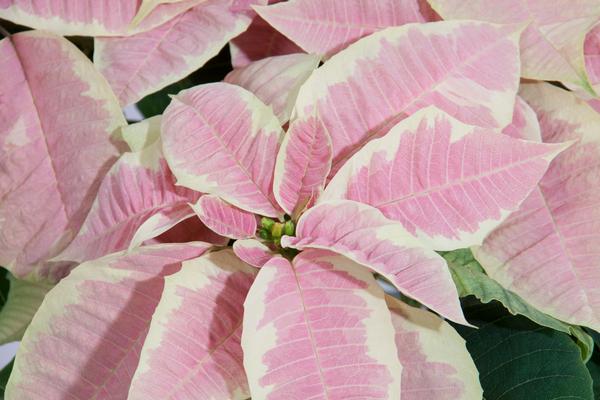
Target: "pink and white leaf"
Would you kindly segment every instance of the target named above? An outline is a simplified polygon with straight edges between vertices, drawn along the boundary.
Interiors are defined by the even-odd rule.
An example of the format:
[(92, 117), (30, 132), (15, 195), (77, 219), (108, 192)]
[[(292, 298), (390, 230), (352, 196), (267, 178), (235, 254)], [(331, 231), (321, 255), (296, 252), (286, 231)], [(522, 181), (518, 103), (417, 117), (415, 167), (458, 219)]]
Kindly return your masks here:
[(138, 152), (125, 153), (104, 178), (96, 199), (78, 235), (70, 244), (55, 260), (80, 262), (93, 259), (118, 251), (137, 246), (147, 240), (160, 235), (179, 222), (194, 214), (188, 203), (196, 201), (200, 194), (191, 190), (175, 185), (175, 181), (162, 154), (160, 139), (152, 144)]
[(131, 22), (131, 25), (135, 26), (137, 25), (154, 11), (162, 4), (169, 4), (185, 2), (188, 0), (141, 0), (139, 7), (134, 17)]
[(37, 398), (52, 399), (77, 398), (84, 399), (100, 398), (109, 399), (126, 399), (132, 377), (138, 365), (139, 356), (155, 309), (161, 298), (164, 285), (164, 276), (178, 271), (183, 261), (200, 256), (211, 246), (203, 243), (188, 243), (181, 245), (162, 245), (139, 248), (130, 253), (116, 253), (109, 256), (82, 264), (48, 293), (21, 341), (13, 370), (6, 389), (6, 397), (17, 399)]
[(410, 23), (420, 23), (428, 21), (420, 10), (421, 3), (417, 0), (382, 0), (374, 2), (367, 0), (291, 0), (272, 5), (255, 8), (258, 14), (270, 24), (307, 52), (312, 54), (331, 55), (337, 53), (351, 43), (372, 33), (391, 26), (398, 26)]
[(184, 262), (180, 271), (165, 278), (165, 287), (160, 301), (153, 315), (149, 330), (141, 352), (139, 365), (132, 380), (128, 398), (132, 400), (161, 399), (201, 399), (246, 400), (250, 396), (243, 364), (241, 341), (244, 300), (257, 271), (237, 259), (230, 249), (210, 253), (198, 258)]
[(544, 144), (513, 139), (496, 131), (464, 124), (437, 109), (432, 107), (420, 111), (396, 125), (388, 134), (367, 144), (343, 166), (326, 188), (321, 200), (346, 199), (368, 204), (380, 210), (386, 217), (400, 222), (407, 231), (419, 238), (436, 250), (450, 250), (481, 244), (486, 235), (514, 211), (535, 187), (546, 171), (551, 160), (569, 145), (562, 144)]
[(537, 142), (541, 142), (541, 130), (536, 112), (519, 96), (517, 96), (513, 116), (512, 122), (503, 129), (501, 133), (516, 139), (527, 140)]
[(483, 392), (479, 382), (477, 369), (466, 347), (464, 339), (460, 336), (452, 326), (431, 312), (410, 306), (390, 296), (386, 296), (396, 334), (395, 336), (399, 360), (403, 366), (402, 377), (402, 400), (420, 400), (424, 399), (433, 400), (470, 400), (483, 398)]
[(233, 245), (233, 250), (237, 257), (246, 263), (256, 268), (260, 268), (278, 254), (263, 243), (255, 239), (243, 239), (241, 240), (236, 240)]
[(554, 0), (551, 5), (545, 0), (429, 0), (433, 8), (445, 19), (468, 19), (485, 21), (502, 24), (521, 24), (525, 27), (520, 45), (521, 46), (522, 77), (539, 80), (560, 81), (569, 86), (573, 85), (593, 93), (585, 70), (584, 51), (584, 39), (587, 32), (597, 23), (600, 16), (600, 3), (594, 0)]
[[(141, 20), (134, 18), (130, 23), (125, 32), (118, 35), (117, 36), (128, 36), (148, 31), (162, 25), (181, 14), (206, 0), (176, 0), (178, 1), (158, 4), (154, 9)], [(105, 36), (114, 36), (116, 35), (102, 35)], [(139, 10), (137, 15), (139, 15)]]
[(223, 81), (241, 86), (254, 94), (267, 105), (271, 106), (275, 114), (283, 125), (288, 121), (300, 87), (318, 65), (320, 60), (318, 56), (305, 54), (291, 54), (289, 55), (275, 56), (252, 62), (246, 66), (235, 69), (226, 76)]
[(548, 84), (524, 84), (521, 94), (532, 107), (539, 117), (543, 141), (549, 143), (576, 140), (575, 144), (557, 157), (552, 163), (537, 187), (520, 207), (500, 226), (490, 234), (481, 247), (475, 249), (474, 254), (489, 275), (508, 289), (518, 294), (535, 307), (563, 321), (600, 330), (600, 295), (595, 284), (600, 281), (600, 255), (597, 250), (600, 246), (600, 193), (597, 182), (599, 174), (600, 140), (597, 133), (600, 129), (600, 115), (585, 102), (576, 98), (573, 94)]
[(600, 92), (600, 24), (598, 24), (586, 34), (584, 45), (584, 61), (589, 82), (596, 93)]
[(257, 61), (271, 56), (284, 55), (296, 53), (303, 53), (303, 50), (257, 15), (246, 31), (230, 41), (229, 45), (233, 68), (238, 68), (245, 67), (253, 61)]
[(312, 206), (322, 191), (331, 168), (333, 151), (330, 137), (321, 121), (317, 118), (311, 118), (304, 119), (297, 119), (292, 122), (284, 138), (278, 154), (275, 168), (273, 189), (275, 197), (280, 206), (291, 216), (298, 205), (303, 208)]
[(304, 119), (310, 116), (320, 119), (331, 136), (334, 151), (333, 172), (337, 171), (344, 161), (371, 139), (382, 136), (399, 121), (420, 109), (432, 105), (443, 110), (464, 123), (491, 128), (502, 128), (510, 123), (519, 81), (519, 28), (514, 26), (501, 26), (470, 21), (451, 21), (408, 25), (386, 29), (362, 39), (336, 55), (315, 71), (301, 88), (295, 108), (295, 118)]
[(203, 193), (213, 194), (244, 210), (266, 216), (275, 217), (282, 214), (272, 194), (274, 164), (283, 132), (279, 122), (270, 109), (251, 93), (240, 87), (224, 83), (215, 83), (198, 86), (184, 91), (175, 96), (164, 114), (162, 128), (163, 148), (167, 160), (179, 184)]
[(203, 195), (192, 207), (196, 214), (204, 224), (219, 235), (234, 239), (244, 239), (254, 237), (257, 229), (257, 217), (252, 213), (240, 209), (226, 202), (217, 196), (211, 195)]
[(9, 20), (15, 23), (64, 35), (87, 35), (91, 36), (117, 34), (124, 32), (137, 11), (139, 0), (96, 0), (83, 3), (79, 0), (2, 0), (0, 4), (0, 18)]
[(308, 210), (299, 220), (296, 230), (296, 237), (284, 236), (281, 240), (282, 246), (295, 248), (300, 250), (314, 248), (331, 250), (367, 267), (384, 276), (402, 293), (418, 301), (447, 318), (456, 322), (468, 325), (464, 318), (455, 286), (445, 260), (433, 251), (426, 247), (403, 228), (400, 223), (387, 219), (379, 210), (367, 205), (347, 200), (340, 200), (320, 204)]
[[(106, 76), (110, 84), (123, 106), (138, 101), (143, 97), (183, 78), (199, 68), (211, 58), (216, 55), (227, 42), (245, 30), (253, 18), (239, 8), (241, 2), (232, 0), (206, 0), (157, 27), (148, 31), (124, 37), (108, 38), (99, 38), (95, 40), (94, 62), (99, 70)], [(259, 0), (245, 0), (244, 5), (258, 4)]]
[(400, 399), (401, 369), (394, 340), (394, 331), (381, 289), (369, 271), (341, 256), (323, 250), (306, 250), (294, 258), (293, 265), (283, 257), (274, 258), (261, 268), (244, 304), (244, 327), (242, 335), (242, 347), (244, 351), (244, 362), (252, 397), (260, 399), (338, 399), (355, 397), (378, 399)]
[(42, 276), (54, 281), (59, 278), (43, 263), (64, 249), (78, 232), (93, 202), (103, 177), (117, 159), (124, 144), (117, 141), (114, 131), (126, 124), (117, 101), (103, 77), (94, 69), (92, 64), (77, 48), (64, 38), (37, 31), (15, 34), (0, 41), (0, 58), (4, 75), (0, 82), (0, 199), (0, 263), (20, 278), (31, 275)]
[(126, 36), (150, 30), (166, 22), (192, 7), (206, 0), (172, 0), (175, 2), (163, 2), (150, 11), (141, 21), (136, 16), (140, 15), (138, 8), (140, 0), (101, 0), (90, 2), (82, 6), (81, 0), (3, 0), (0, 4), (0, 18), (41, 30), (49, 31), (59, 35), (96, 36)]

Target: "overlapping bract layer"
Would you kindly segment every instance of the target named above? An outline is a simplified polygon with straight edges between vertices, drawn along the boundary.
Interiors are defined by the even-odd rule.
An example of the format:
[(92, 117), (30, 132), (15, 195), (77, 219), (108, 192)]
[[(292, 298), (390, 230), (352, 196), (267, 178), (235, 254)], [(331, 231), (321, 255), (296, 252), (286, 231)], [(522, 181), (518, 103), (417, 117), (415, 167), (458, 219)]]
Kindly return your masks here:
[[(584, 220), (582, 210), (595, 206), (593, 192), (583, 182), (595, 182), (595, 139), (586, 133), (594, 114), (588, 107), (584, 117), (566, 117), (576, 102), (570, 97), (561, 113), (546, 100), (552, 89), (523, 95), (533, 108), (516, 95), (520, 75), (519, 42), (524, 26), (461, 21), (386, 27), (437, 18), (420, 0), (369, 3), (361, 0), (319, 2), (321, 9), (346, 13), (318, 13), (315, 0), (298, 0), (257, 9), (261, 15), (306, 50), (327, 56), (323, 66), (313, 71), (321, 58), (302, 51), (261, 19), (231, 47), (236, 70), (221, 83), (198, 86), (177, 95), (163, 117), (125, 128), (120, 134), (130, 147), (105, 177), (94, 206), (90, 201), (73, 231), (39, 258), (55, 256), (84, 224), (77, 237), (54, 261), (84, 261), (129, 247), (128, 251), (82, 264), (51, 292), (24, 339), (8, 393), (13, 396), (148, 398), (280, 399), (397, 398), (470, 399), (482, 397), (475, 368), (459, 336), (439, 318), (385, 297), (372, 275), (379, 272), (405, 294), (447, 318), (466, 325), (446, 261), (434, 252), (485, 243), (475, 251), (491, 275), (542, 309), (568, 321), (597, 327), (596, 302), (595, 277), (595, 219)], [(144, 0), (118, 21), (74, 22), (78, 16), (65, 15), (52, 22), (72, 33), (83, 27), (108, 35), (137, 33), (129, 37), (96, 39), (96, 61), (125, 105), (191, 72), (251, 23), (250, 5), (267, 1), (195, 0)], [(562, 235), (570, 243), (558, 257), (570, 258), (572, 272), (543, 259), (552, 247), (519, 249), (526, 241), (502, 232), (530, 218), (531, 202), (547, 199), (547, 191), (573, 194), (556, 203), (555, 215), (573, 213), (578, 226), (539, 239), (539, 244)], [(78, 77), (76, 92), (67, 91), (70, 105), (89, 95), (97, 102), (85, 103), (82, 108), (108, 111), (112, 130), (122, 124), (116, 103), (103, 81), (84, 91), (81, 81), (98, 77), (71, 47), (64, 74)], [(233, 248), (224, 250), (206, 243), (148, 246), (163, 241), (190, 240), (187, 228), (212, 228), (217, 247), (234, 238)], [(3, 149), (24, 146), (19, 119), (0, 119)], [(538, 264), (553, 268), (549, 293), (537, 291)], [(36, 74), (51, 73), (42, 66), (23, 66), (33, 100)], [(111, 141), (110, 128), (90, 122), (102, 146)], [(282, 10), (295, 10), (293, 23), (282, 27)], [(272, 39), (273, 48), (257, 50), (256, 43), (267, 36)], [(512, 269), (511, 258), (524, 259), (525, 273)], [(585, 138), (563, 153), (547, 168), (553, 158), (577, 138)], [(24, 97), (17, 73), (14, 91)], [(550, 298), (564, 289), (561, 305)], [(60, 137), (46, 135), (51, 148)], [(12, 40), (17, 42), (35, 34), (20, 34)], [(542, 117), (542, 144), (536, 113)], [(46, 25), (37, 15), (31, 23)], [(4, 40), (0, 52), (11, 52)], [(566, 135), (567, 126), (580, 136)], [(7, 108), (9, 117), (21, 112)], [(287, 134), (280, 128), (290, 120)], [(573, 33), (558, 27), (556, 33)]]
[(150, 2), (137, 0), (5, 0), (0, 3), (0, 18), (9, 20), (19, 24), (56, 33), (62, 35), (118, 36), (131, 34), (151, 29), (163, 23), (196, 4), (206, 0), (165, 0), (155, 1), (153, 7), (143, 20), (137, 22), (134, 18), (143, 10), (139, 8), (141, 3), (147, 4)]
[(127, 396), (131, 380), (136, 369), (153, 313), (160, 301), (164, 286), (164, 277), (179, 271), (184, 260), (198, 257), (210, 246), (202, 243), (191, 243), (180, 245), (163, 245), (141, 248), (129, 254), (118, 253), (80, 265), (49, 293), (22, 340), (16, 362), (6, 392), (8, 399), (39, 397), (58, 399), (67, 396), (82, 398), (123, 398)]
[(331, 136), (333, 147), (333, 172), (337, 171), (349, 157), (372, 138), (381, 137), (400, 120), (422, 108), (433, 105), (465, 123), (486, 127), (502, 128), (510, 122), (520, 74), (518, 48), (520, 29), (515, 26), (501, 26), (484, 23), (451, 21), (426, 24), (412, 24), (386, 29), (360, 40), (334, 56), (313, 74), (301, 88), (296, 105), (296, 116), (301, 119), (312, 117), (319, 118)]
[(295, 237), (283, 237), (282, 245), (299, 249), (316, 248), (331, 250), (367, 267), (384, 276), (403, 293), (419, 301), (447, 318), (460, 323), (466, 323), (461, 311), (456, 290), (445, 261), (433, 251), (425, 247), (404, 229), (402, 225), (386, 218), (376, 209), (367, 205), (347, 200), (342, 200), (318, 205), (307, 211), (301, 218), (298, 224)]
[(164, 151), (169, 165), (180, 184), (195, 190), (217, 195), (241, 209), (272, 217), (278, 216), (282, 213), (273, 198), (272, 189), (274, 158), (279, 148), (282, 132), (278, 119), (273, 114), (272, 110), (243, 88), (223, 83), (216, 83), (201, 86), (182, 92), (175, 97), (165, 113), (163, 120), (163, 137)]
[(402, 121), (383, 137), (371, 141), (350, 159), (339, 171), (326, 188), (321, 200), (348, 199), (368, 204), (378, 209), (388, 218), (399, 221), (410, 233), (421, 238), (435, 250), (450, 250), (481, 244), (485, 236), (525, 199), (546, 171), (550, 162), (567, 145), (545, 144), (516, 140), (492, 130), (466, 125), (433, 108), (420, 111)]
[(586, 34), (600, 19), (600, 3), (594, 0), (555, 0), (551, 3), (543, 0), (429, 0), (434, 9), (445, 19), (471, 19), (506, 24), (521, 24), (525, 28), (521, 42), (522, 76), (526, 78), (562, 82), (568, 86), (574, 86), (582, 90), (593, 93), (590, 83), (590, 71), (585, 72), (584, 43)]
[(100, 71), (105, 75), (122, 105), (134, 103), (143, 97), (183, 78), (200, 67), (219, 52), (228, 42), (246, 30), (255, 16), (250, 6), (266, 4), (267, 0), (120, 0), (112, 1), (36, 0), (28, 2), (19, 0), (7, 0), (0, 3), (0, 18), (65, 35), (95, 36), (94, 61)]
[[(175, 180), (167, 165), (161, 150), (161, 140), (157, 139), (139, 151), (124, 153), (119, 160), (107, 174), (100, 187), (95, 201), (79, 233), (66, 249), (53, 260), (82, 262), (138, 245), (147, 240), (159, 235), (193, 214), (193, 210), (188, 204), (198, 200), (199, 193), (175, 185)], [(157, 132), (145, 133), (151, 137)], [(140, 136), (141, 132), (134, 132)]]
[(374, 2), (367, 0), (348, 0), (344, 1), (330, 0), (292, 0), (269, 6), (256, 7), (258, 14), (270, 24), (302, 48), (309, 53), (327, 55), (335, 54), (353, 42), (372, 33), (388, 27), (418, 22), (426, 22), (433, 17), (426, 0), (381, 0)]
[(61, 34), (99, 35), (116, 34), (125, 31), (137, 11), (139, 0), (90, 0), (83, 2), (76, 0), (13, 0), (0, 2), (0, 18), (9, 20), (38, 29), (48, 30)]
[(129, 36), (114, 38), (99, 38), (95, 40), (94, 61), (100, 71), (105, 75), (123, 106), (138, 101), (143, 97), (183, 78), (199, 68), (211, 58), (216, 55), (227, 42), (245, 30), (252, 20), (249, 10), (250, 4), (260, 4), (259, 0), (247, 0), (243, 2), (231, 0), (205, 0), (161, 25), (148, 31)]
[(524, 85), (521, 93), (538, 115), (540, 121), (542, 140), (547, 143), (575, 140), (575, 144), (558, 156), (536, 188), (517, 211), (487, 238), (483, 245), (474, 251), (475, 255), (490, 276), (541, 310), (564, 321), (589, 326), (595, 329), (600, 328), (600, 293), (597, 286), (600, 276), (600, 264), (598, 227), (600, 196), (596, 183), (599, 170), (600, 145), (597, 133), (600, 128), (600, 114), (570, 93), (545, 83)]
[(250, 396), (242, 361), (241, 335), (244, 299), (254, 279), (255, 270), (237, 259), (231, 250), (221, 250), (184, 263), (180, 271), (165, 278), (165, 287), (160, 301), (156, 308), (141, 352), (139, 365), (132, 380), (128, 399), (214, 399), (245, 400)]
[(319, 63), (319, 56), (304, 54), (291, 54), (265, 58), (251, 63), (245, 66), (235, 69), (225, 77), (224, 81), (241, 86), (254, 94), (267, 105), (270, 105), (282, 124), (288, 122), (299, 89)]

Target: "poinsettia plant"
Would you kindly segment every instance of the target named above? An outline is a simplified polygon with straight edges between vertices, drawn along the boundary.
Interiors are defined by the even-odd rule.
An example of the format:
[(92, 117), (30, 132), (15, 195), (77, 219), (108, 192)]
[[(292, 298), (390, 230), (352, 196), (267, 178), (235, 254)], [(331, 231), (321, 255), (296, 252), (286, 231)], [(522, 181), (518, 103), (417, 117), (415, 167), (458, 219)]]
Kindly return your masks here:
[[(596, 1), (308, 0), (122, 0), (106, 2), (0, 0), (3, 38), (0, 44), (0, 262), (9, 272), (0, 284), (0, 342), (21, 341), (5, 392), (7, 399), (448, 399), (593, 398), (593, 377), (600, 377), (599, 355), (593, 352), (600, 328), (600, 198), (597, 185), (600, 168), (599, 45), (600, 5)], [(157, 100), (156, 92), (174, 83), (177, 89), (163, 113), (132, 124), (125, 120), (121, 107)], [(231, 68), (222, 67), (223, 81), (197, 84), (193, 74), (229, 43)], [(93, 58), (85, 55), (85, 43), (64, 36), (93, 36)]]

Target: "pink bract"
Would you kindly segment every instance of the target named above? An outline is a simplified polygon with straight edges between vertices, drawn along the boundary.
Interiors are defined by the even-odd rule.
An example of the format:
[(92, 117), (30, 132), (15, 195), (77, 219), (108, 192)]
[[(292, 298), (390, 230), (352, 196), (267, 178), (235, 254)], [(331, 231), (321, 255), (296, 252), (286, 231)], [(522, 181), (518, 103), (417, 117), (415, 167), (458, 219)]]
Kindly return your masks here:
[(194, 210), (202, 222), (215, 232), (223, 236), (235, 239), (242, 239), (254, 237), (257, 227), (256, 217), (251, 213), (247, 212), (229, 204), (217, 196), (211, 195), (203, 195), (193, 207)]
[(426, 22), (431, 15), (429, 7), (426, 2), (418, 0), (382, 0), (374, 2), (367, 0), (348, 0), (344, 1), (330, 0), (292, 0), (255, 8), (259, 15), (277, 30), (286, 36), (308, 53), (327, 55), (335, 54), (351, 43), (362, 37), (385, 28), (416, 22)]
[(0, 41), (0, 54), (3, 70), (0, 86), (0, 180), (0, 220), (2, 224), (0, 235), (0, 264), (11, 270), (16, 276), (45, 278), (55, 281), (64, 273), (44, 263), (50, 258), (58, 254), (77, 234), (93, 202), (101, 180), (116, 160), (124, 146), (113, 133), (121, 126), (126, 124), (115, 98), (103, 77), (95, 70), (91, 62), (72, 44), (63, 38), (37, 31), (16, 34)]
[(351, 394), (380, 399), (395, 399), (400, 397), (401, 366), (395, 355), (388, 351), (393, 348), (393, 330), (382, 291), (371, 275), (343, 257), (325, 251), (305, 251), (295, 258), (292, 264), (282, 257), (274, 258), (262, 267), (245, 303), (243, 336), (244, 362), (253, 396), (263, 399), (298, 398), (347, 398)]

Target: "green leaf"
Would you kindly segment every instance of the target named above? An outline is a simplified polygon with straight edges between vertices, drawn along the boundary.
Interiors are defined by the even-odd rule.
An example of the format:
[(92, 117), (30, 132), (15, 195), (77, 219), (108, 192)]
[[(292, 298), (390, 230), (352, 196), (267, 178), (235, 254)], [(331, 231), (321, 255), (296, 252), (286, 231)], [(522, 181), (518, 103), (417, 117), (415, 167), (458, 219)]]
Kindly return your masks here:
[(5, 389), (13, 367), (14, 363), (14, 359), (0, 371), (0, 399), (4, 399), (4, 395)]
[(537, 324), (570, 334), (575, 338), (580, 349), (582, 360), (587, 361), (591, 357), (593, 350), (593, 340), (582, 328), (562, 322), (538, 310), (529, 304), (514, 292), (503, 288), (500, 284), (488, 276), (468, 248), (442, 253), (448, 264), (460, 297), (472, 295), (485, 304), (495, 300), (500, 302), (511, 314), (525, 316)]
[(595, 399), (600, 399), (600, 353), (597, 351), (586, 365), (591, 376), (593, 381), (593, 390)]
[(33, 282), (16, 279), (4, 268), (0, 267), (0, 345), (18, 340), (20, 340), (31, 320), (44, 298), (46, 294), (53, 286), (49, 284), (40, 282)]
[(522, 316), (511, 315), (497, 302), (464, 307), (467, 320), (480, 329), (455, 325), (456, 329), (463, 337), (477, 367), (486, 400), (535, 400), (570, 399), (593, 400), (592, 379), (588, 370), (581, 359), (578, 347), (565, 333), (541, 326)]
[(600, 333), (597, 332), (589, 328), (585, 328), (585, 331), (591, 336), (597, 347), (600, 347)]
[(596, 399), (600, 400), (600, 333), (597, 332), (586, 327), (586, 332), (588, 332), (593, 339), (596, 346), (595, 351), (591, 358), (586, 365), (589, 371), (593, 381), (593, 388), (594, 394)]
[(0, 268), (0, 309), (3, 307), (6, 302), (8, 295), (10, 285), (9, 276), (10, 276), (9, 272), (5, 269), (1, 267)]

